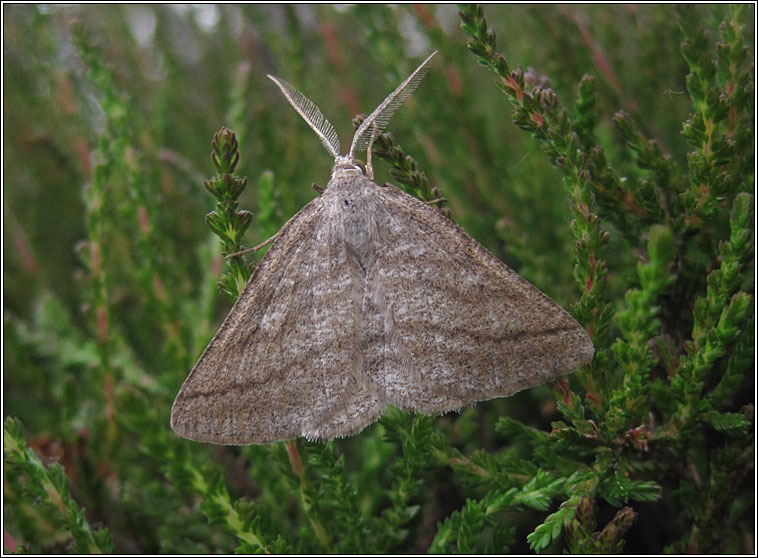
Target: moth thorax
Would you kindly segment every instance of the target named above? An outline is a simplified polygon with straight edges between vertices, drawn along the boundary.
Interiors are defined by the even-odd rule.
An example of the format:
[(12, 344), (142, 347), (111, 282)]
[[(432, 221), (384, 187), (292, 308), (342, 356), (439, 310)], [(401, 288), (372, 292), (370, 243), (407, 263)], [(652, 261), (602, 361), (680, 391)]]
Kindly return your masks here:
[(335, 163), (332, 170), (332, 179), (341, 176), (366, 176), (366, 169), (362, 163), (350, 155), (340, 155), (335, 158)]

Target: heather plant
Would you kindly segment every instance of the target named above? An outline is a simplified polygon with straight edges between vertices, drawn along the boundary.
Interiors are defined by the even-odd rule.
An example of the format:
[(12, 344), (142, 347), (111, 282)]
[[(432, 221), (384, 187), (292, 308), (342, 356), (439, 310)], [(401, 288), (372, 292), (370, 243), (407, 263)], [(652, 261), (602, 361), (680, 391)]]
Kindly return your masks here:
[[(754, 553), (754, 6), (744, 5), (682, 6), (334, 6), (4, 5), (4, 551), (40, 553), (245, 553), (507, 553), (511, 552)], [(263, 446), (218, 447), (178, 438), (168, 426), (172, 399), (266, 248), (244, 255), (231, 255), (262, 243), (326, 184), (332, 161), (264, 75), (274, 73), (306, 91), (344, 138), (352, 137), (351, 119), (370, 110), (432, 50), (440, 50), (431, 72), (374, 145), (376, 183), (389, 181), (438, 208), (575, 316), (591, 335), (597, 354), (592, 362), (561, 381), (435, 418), (392, 410), (357, 436), (325, 443), (296, 440)]]

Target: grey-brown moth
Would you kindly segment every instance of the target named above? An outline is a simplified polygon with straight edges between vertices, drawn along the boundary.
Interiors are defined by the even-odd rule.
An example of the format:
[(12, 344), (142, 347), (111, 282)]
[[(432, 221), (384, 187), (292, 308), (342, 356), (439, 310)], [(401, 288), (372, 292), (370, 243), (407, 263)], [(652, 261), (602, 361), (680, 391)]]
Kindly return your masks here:
[[(265, 443), (302, 436), (311, 439), (328, 439), (355, 434), (379, 418), (388, 405), (432, 415), (458, 409), (479, 401), (502, 397), (571, 372), (591, 359), (595, 350), (586, 331), (563, 309), (495, 257), (458, 226), (421, 201), (392, 186), (373, 183), (371, 145), (396, 110), (421, 81), (429, 67), (433, 53), (358, 127), (347, 155), (341, 155), (337, 133), (318, 108), (290, 84), (269, 75), (295, 109), (313, 129), (336, 161), (325, 191), (284, 224), (244, 290), (186, 380), (172, 406), (171, 425), (177, 434), (194, 440), (223, 444)], [(369, 151), (365, 168), (355, 157), (364, 150)]]

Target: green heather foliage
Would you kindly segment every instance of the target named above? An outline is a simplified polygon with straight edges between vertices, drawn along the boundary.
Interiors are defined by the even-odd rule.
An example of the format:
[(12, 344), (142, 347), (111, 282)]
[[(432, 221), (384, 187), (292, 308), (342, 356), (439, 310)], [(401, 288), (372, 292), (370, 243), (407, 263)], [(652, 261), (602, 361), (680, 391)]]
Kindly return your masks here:
[[(734, 5), (335, 6), (5, 5), (4, 9), (4, 550), (21, 552), (506, 553), (513, 552), (754, 553), (754, 5)], [(323, 444), (298, 440), (266, 446), (221, 447), (180, 439), (168, 427), (173, 397), (265, 250), (225, 259), (227, 255), (267, 240), (329, 180), (332, 159), (264, 75), (271, 72), (294, 84), (316, 103), (348, 142), (351, 120), (370, 111), (434, 48), (440, 51), (425, 81), (375, 144), (377, 182), (391, 181), (437, 207), (574, 315), (591, 334), (597, 350), (594, 362), (557, 382), (440, 417), (413, 416), (393, 408), (360, 435)]]

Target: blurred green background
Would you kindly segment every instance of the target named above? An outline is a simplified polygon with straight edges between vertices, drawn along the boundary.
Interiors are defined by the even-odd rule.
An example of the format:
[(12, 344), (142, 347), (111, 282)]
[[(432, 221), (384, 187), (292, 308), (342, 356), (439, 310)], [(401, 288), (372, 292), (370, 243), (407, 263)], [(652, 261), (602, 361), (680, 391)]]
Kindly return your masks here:
[[(231, 304), (214, 286), (223, 269), (217, 242), (203, 220), (215, 204), (202, 183), (214, 173), (209, 156), (212, 136), (222, 125), (233, 129), (240, 143), (241, 161), (236, 171), (250, 179), (239, 206), (255, 213), (245, 241), (250, 247), (265, 239), (315, 195), (310, 183), (327, 184), (333, 160), (265, 75), (270, 73), (289, 81), (309, 97), (338, 130), (343, 146), (350, 144), (352, 117), (369, 112), (433, 50), (440, 50), (425, 81), (394, 116), (387, 129), (449, 201), (454, 219), (479, 241), (566, 308), (577, 298), (568, 200), (559, 175), (536, 141), (513, 125), (510, 106), (493, 77), (468, 51), (455, 5), (4, 5), (3, 41), (4, 83), (3, 184), (4, 416), (16, 416), (24, 422), (30, 445), (46, 458), (63, 464), (91, 519), (110, 528), (119, 551), (155, 551), (162, 535), (138, 536), (139, 519), (106, 510), (109, 498), (118, 499), (123, 469), (140, 461), (140, 428), (130, 422), (128, 397), (145, 398), (156, 413), (154, 428), (168, 435), (168, 412), (174, 395)], [(512, 68), (523, 66), (531, 83), (551, 87), (567, 107), (573, 105), (579, 81), (586, 72), (596, 76), (597, 137), (619, 176), (637, 179), (641, 172), (611, 126), (611, 116), (622, 108), (683, 167), (688, 147), (681, 137), (682, 123), (692, 110), (684, 81), (688, 68), (678, 48), (682, 37), (671, 5), (486, 5), (485, 13)], [(491, 417), (504, 413), (547, 430), (554, 410), (546, 390), (480, 405), (493, 413), (469, 410), (461, 416), (463, 432), (482, 426), (471, 447), (493, 447)], [(611, 235), (607, 256), (610, 300), (620, 300), (639, 256), (621, 235)], [(661, 552), (660, 531), (649, 525), (653, 539), (629, 537), (633, 551)], [(698, 6), (703, 25), (716, 30), (726, 9)], [(409, 551), (424, 551), (438, 516), (432, 518)], [(273, 171), (274, 190), (263, 195), (257, 185), (265, 171)], [(392, 181), (387, 163), (375, 160), (376, 182)], [(159, 483), (161, 466), (151, 462), (141, 474)], [(356, 452), (358, 442), (346, 440), (344, 452)], [(446, 514), (462, 503), (450, 495)], [(234, 549), (229, 541), (216, 541), (216, 549)], [(166, 542), (163, 551), (182, 551)]]

